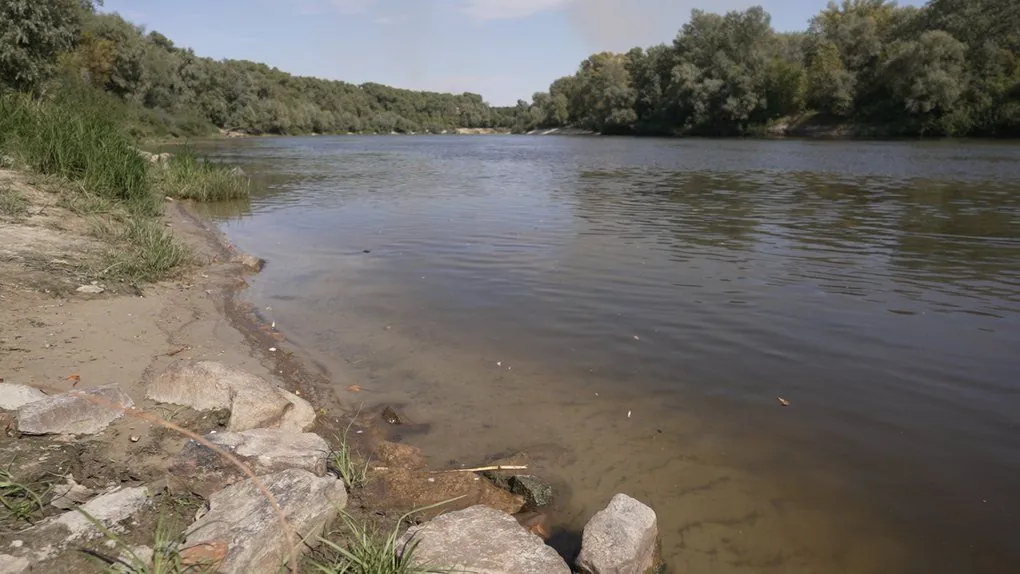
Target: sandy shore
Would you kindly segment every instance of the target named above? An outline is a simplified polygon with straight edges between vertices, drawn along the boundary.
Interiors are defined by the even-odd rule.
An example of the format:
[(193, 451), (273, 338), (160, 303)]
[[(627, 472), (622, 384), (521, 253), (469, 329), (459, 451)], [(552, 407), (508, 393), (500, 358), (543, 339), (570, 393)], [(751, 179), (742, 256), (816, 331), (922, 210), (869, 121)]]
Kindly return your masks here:
[[(133, 400), (137, 408), (200, 434), (224, 430), (228, 413), (196, 411), (146, 400), (146, 388), (177, 361), (215, 361), (258, 376), (309, 401), (317, 411), (313, 431), (335, 448), (348, 424), (353, 425), (349, 443), (371, 464), (370, 478), (362, 488), (351, 489), (347, 513), (380, 528), (391, 528), (406, 511), (462, 496), (456, 503), (417, 517), (422, 520), (441, 511), (483, 504), (511, 513), (519, 511), (524, 500), (471, 473), (433, 473), (418, 450), (386, 441), (395, 428), (381, 415), (384, 404), (353, 409), (341, 403), (335, 390), (356, 384), (340, 375), (317, 369), (243, 298), (246, 277), (255, 272), (212, 224), (200, 217), (184, 203), (167, 200), (164, 223), (193, 251), (193, 263), (171, 280), (149, 285), (98, 284), (83, 280), (78, 263), (110, 247), (98, 244), (89, 231), (90, 221), (59, 206), (54, 196), (29, 175), (2, 170), (0, 184), (15, 187), (31, 201), (23, 217), (0, 217), (0, 382), (34, 387), (49, 395), (115, 384)], [(169, 462), (189, 442), (186, 437), (134, 416), (124, 416), (93, 437), (31, 436), (19, 434), (14, 411), (0, 411), (0, 463), (14, 478), (48, 491), (69, 476), (94, 492), (114, 487), (144, 486), (164, 501), (132, 519), (122, 537), (127, 544), (151, 544), (155, 525), (161, 519), (173, 521), (179, 530), (190, 524), (205, 501), (182, 477), (174, 477)], [(0, 558), (7, 548), (21, 548), (37, 524), (48, 522), (62, 512), (48, 503), (26, 520), (0, 518)], [(81, 552), (66, 550), (30, 571), (69, 572), (101, 570)]]

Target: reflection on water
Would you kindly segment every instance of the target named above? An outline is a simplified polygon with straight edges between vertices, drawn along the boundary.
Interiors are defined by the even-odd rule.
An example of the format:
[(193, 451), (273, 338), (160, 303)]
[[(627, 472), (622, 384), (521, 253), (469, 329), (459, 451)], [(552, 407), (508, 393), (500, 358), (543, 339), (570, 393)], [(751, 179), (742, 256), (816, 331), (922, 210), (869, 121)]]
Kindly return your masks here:
[[(1020, 387), (1016, 378), (1020, 330), (1020, 149), (1009, 145), (538, 138), (348, 138), (252, 139), (216, 145), (214, 154), (245, 166), (260, 186), (249, 211), (218, 213), (230, 238), (270, 262), (252, 286), (251, 297), (269, 307), (284, 332), (340, 377), (355, 377), (369, 391), (348, 400), (404, 403), (410, 417), (432, 425), (428, 435), (405, 437), (440, 463), (475, 463), (494, 453), (526, 448), (539, 457), (539, 471), (559, 481), (558, 519), (577, 528), (617, 490), (648, 500), (658, 511), (664, 551), (676, 572), (1006, 572), (1020, 568), (1020, 492), (1014, 487), (1020, 468)], [(778, 407), (777, 394), (791, 400), (791, 408)]]

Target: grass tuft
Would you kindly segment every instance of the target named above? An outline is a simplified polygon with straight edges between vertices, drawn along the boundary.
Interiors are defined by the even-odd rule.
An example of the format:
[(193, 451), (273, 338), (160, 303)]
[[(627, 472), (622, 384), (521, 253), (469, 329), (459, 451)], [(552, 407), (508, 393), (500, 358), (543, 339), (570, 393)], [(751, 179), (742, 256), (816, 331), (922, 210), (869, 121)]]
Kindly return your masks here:
[(99, 279), (124, 281), (129, 283), (152, 282), (169, 277), (179, 268), (191, 260), (190, 250), (178, 240), (171, 233), (158, 219), (134, 219), (127, 222), (126, 227), (120, 228), (102, 220), (94, 221), (92, 225), (93, 233), (116, 234), (115, 243), (119, 245), (106, 253), (105, 266), (98, 274)]
[(350, 430), (354, 421), (352, 420), (345, 429), (343, 433), (336, 436), (337, 447), (329, 454), (329, 466), (339, 474), (349, 488), (357, 488), (364, 485), (367, 478), (370, 460), (365, 460), (363, 464), (358, 461), (359, 457), (356, 451), (350, 444), (348, 439)]
[(29, 202), (27, 197), (20, 191), (11, 187), (4, 186), (0, 188), (0, 215), (15, 218), (20, 218), (28, 213)]
[(15, 480), (9, 469), (10, 468), (0, 469), (0, 504), (4, 513), (4, 518), (32, 523), (35, 515), (43, 511), (44, 507), (43, 498), (47, 492), (38, 493), (31, 487)]
[(119, 536), (85, 511), (79, 508), (77, 509), (99, 530), (112, 548), (117, 552), (117, 556), (110, 556), (94, 550), (83, 550), (86, 554), (104, 567), (107, 574), (197, 574), (214, 572), (214, 565), (185, 565), (181, 557), (184, 541), (184, 530), (173, 525), (167, 518), (165, 513), (161, 513), (157, 521), (151, 553), (129, 545)]
[(221, 165), (201, 159), (190, 151), (186, 150), (171, 157), (165, 165), (153, 165), (152, 174), (155, 188), (161, 195), (181, 199), (187, 199), (205, 202), (220, 201), (249, 197), (251, 180), (235, 169), (229, 169)]
[(416, 563), (414, 556), (418, 541), (412, 540), (405, 546), (398, 544), (401, 527), (412, 514), (439, 507), (464, 497), (462, 496), (410, 511), (398, 519), (396, 525), (384, 536), (364, 525), (360, 524), (346, 512), (341, 511), (341, 517), (345, 527), (343, 532), (334, 533), (343, 543), (319, 538), (324, 548), (318, 552), (317, 556), (308, 560), (313, 570), (322, 574), (426, 574), (448, 572), (447, 570), (438, 570)]

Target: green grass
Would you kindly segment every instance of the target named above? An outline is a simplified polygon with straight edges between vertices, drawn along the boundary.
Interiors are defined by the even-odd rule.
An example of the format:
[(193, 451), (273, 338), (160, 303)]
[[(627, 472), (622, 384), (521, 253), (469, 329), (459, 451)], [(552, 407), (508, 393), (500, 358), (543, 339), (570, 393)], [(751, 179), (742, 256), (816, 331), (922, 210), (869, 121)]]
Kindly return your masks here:
[(187, 199), (206, 202), (245, 198), (249, 197), (250, 187), (250, 180), (243, 175), (225, 167), (199, 158), (190, 151), (186, 150), (173, 156), (165, 166), (153, 166), (152, 173), (154, 185), (159, 194), (179, 199)]
[(408, 515), (404, 515), (389, 533), (382, 535), (359, 523), (347, 513), (341, 511), (341, 517), (344, 524), (344, 531), (335, 534), (343, 541), (337, 542), (324, 538), (319, 540), (324, 547), (315, 556), (308, 559), (313, 571), (322, 574), (424, 574), (438, 571), (416, 564), (414, 560), (414, 555), (417, 544), (413, 541), (406, 547), (398, 548), (399, 531)]
[(33, 487), (21, 483), (14, 479), (8, 467), (0, 470), (0, 508), (3, 512), (3, 518), (16, 521), (32, 523), (35, 515), (42, 512), (44, 508), (43, 498), (47, 492), (38, 493)]
[(20, 218), (28, 213), (29, 202), (26, 196), (15, 188), (0, 186), (0, 215), (15, 218)]
[(181, 557), (184, 541), (184, 531), (169, 521), (165, 513), (160, 514), (156, 525), (151, 554), (139, 552), (115, 533), (79, 507), (78, 510), (99, 530), (117, 555), (112, 557), (103, 552), (91, 550), (82, 550), (90, 557), (104, 567), (104, 572), (111, 574), (188, 574), (211, 573), (214, 565), (185, 565)]
[(190, 250), (178, 240), (172, 234), (158, 219), (131, 219), (123, 226), (112, 224), (107, 220), (92, 221), (93, 233), (110, 236), (114, 245), (105, 256), (102, 269), (89, 275), (109, 281), (123, 281), (133, 284), (141, 282), (153, 282), (170, 276), (179, 268), (191, 260)]
[(366, 460), (361, 464), (356, 451), (350, 444), (348, 438), (353, 421), (345, 429), (343, 433), (336, 436), (337, 447), (329, 454), (329, 466), (339, 474), (349, 488), (357, 488), (363, 486), (366, 481), (370, 461)]

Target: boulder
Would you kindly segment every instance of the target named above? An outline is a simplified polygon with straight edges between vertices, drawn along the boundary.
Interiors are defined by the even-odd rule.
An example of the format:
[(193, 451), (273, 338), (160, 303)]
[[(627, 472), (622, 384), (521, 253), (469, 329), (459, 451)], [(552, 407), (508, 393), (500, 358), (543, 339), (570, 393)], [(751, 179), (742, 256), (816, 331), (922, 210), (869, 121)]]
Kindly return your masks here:
[[(303, 469), (319, 476), (324, 476), (329, 447), (325, 440), (316, 434), (290, 432), (277, 429), (256, 429), (237, 433), (220, 433), (208, 434), (204, 438), (238, 458), (257, 474), (267, 474), (293, 468)], [(175, 457), (168, 468), (175, 476), (187, 477), (188, 488), (200, 495), (206, 496), (244, 478), (244, 474), (220, 454), (192, 439)]]
[[(143, 508), (149, 503), (149, 493), (145, 487), (124, 488), (117, 487), (96, 497), (79, 508), (106, 527), (113, 527), (117, 523), (130, 517)], [(68, 529), (70, 533), (65, 539), (65, 544), (74, 540), (94, 537), (100, 534), (99, 530), (83, 513), (73, 509), (57, 517), (46, 528), (57, 526)]]
[(25, 404), (18, 409), (18, 429), (21, 433), (30, 435), (57, 434), (77, 435), (98, 433), (124, 414), (123, 409), (133, 407), (134, 401), (115, 385), (73, 391)]
[(512, 475), (509, 480), (509, 486), (512, 493), (524, 496), (526, 505), (533, 507), (539, 507), (544, 506), (552, 502), (553, 495), (553, 491), (551, 486), (539, 478), (532, 475)]
[(607, 507), (594, 515), (583, 530), (582, 547), (576, 563), (581, 572), (588, 574), (643, 574), (655, 568), (658, 533), (656, 514), (650, 507), (624, 494), (615, 494)]
[(418, 566), (431, 568), (445, 568), (455, 571), (467, 571), (479, 574), (570, 574), (569, 567), (556, 551), (506, 513), (479, 504), (466, 509), (442, 515), (418, 526), (411, 527), (398, 541), (398, 551), (402, 552), (410, 544), (416, 544), (413, 559)]
[(25, 405), (34, 402), (47, 398), (48, 395), (37, 389), (29, 386), (10, 383), (0, 383), (0, 409), (5, 410), (16, 410)]
[(241, 370), (212, 361), (177, 361), (171, 365), (148, 386), (146, 397), (157, 402), (177, 404), (200, 410), (229, 409), (231, 413), (227, 431), (239, 432), (257, 428), (279, 428), (294, 432), (301, 432), (311, 427), (315, 418), (314, 408), (305, 400), (273, 385), (264, 379)]
[[(290, 546), (278, 517), (269, 501), (250, 478), (212, 495), (209, 500), (209, 510), (189, 528), (184, 547), (192, 547), (204, 544), (215, 545), (225, 543), (228, 551), (216, 571), (252, 574), (277, 574), (290, 557)], [(301, 469), (291, 469), (259, 478), (275, 499), (287, 521), (293, 529), (298, 552), (315, 543), (325, 527), (347, 505), (347, 495), (343, 482), (330, 476), (322, 477)]]
[(244, 253), (240, 253), (234, 257), (234, 261), (255, 272), (259, 272), (265, 267), (265, 260), (256, 256)]

